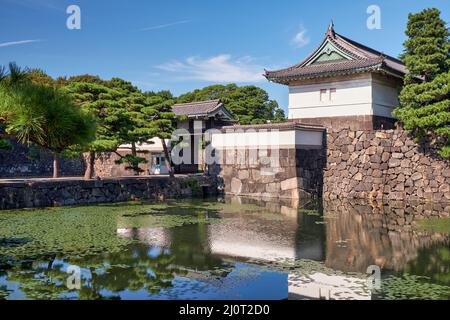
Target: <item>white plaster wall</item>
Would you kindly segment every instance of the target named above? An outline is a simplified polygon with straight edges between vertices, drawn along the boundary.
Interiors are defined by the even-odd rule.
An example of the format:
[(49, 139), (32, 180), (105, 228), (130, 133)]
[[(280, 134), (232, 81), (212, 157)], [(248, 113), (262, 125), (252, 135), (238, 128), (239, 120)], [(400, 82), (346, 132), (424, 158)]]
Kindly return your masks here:
[[(375, 115), (387, 117), (392, 117), (391, 112), (398, 104), (398, 88), (390, 82), (379, 79), (375, 79), (369, 74), (363, 78), (350, 80), (327, 82), (289, 87), (289, 118), (294, 119), (365, 115)], [(321, 101), (320, 96), (321, 89), (327, 89), (326, 101)], [(336, 89), (333, 100), (328, 99), (330, 88)]]
[[(289, 119), (326, 117), (360, 115), (372, 114), (372, 103), (371, 78), (369, 74), (366, 78), (315, 84), (289, 87)], [(320, 89), (327, 89), (327, 98), (325, 102), (320, 100)], [(336, 88), (333, 101), (328, 101), (328, 96), (330, 88)]]
[(219, 149), (228, 148), (245, 148), (268, 147), (288, 147), (315, 146), (319, 147), (322, 146), (322, 142), (323, 132), (319, 131), (296, 130), (282, 131), (270, 130), (272, 131), (263, 131), (247, 130), (245, 131), (240, 131), (224, 133), (217, 133), (212, 135), (211, 141), (212, 147)]
[(391, 113), (399, 104), (399, 98), (400, 88), (389, 82), (374, 78), (372, 81), (372, 90), (373, 114), (379, 116), (392, 117)]

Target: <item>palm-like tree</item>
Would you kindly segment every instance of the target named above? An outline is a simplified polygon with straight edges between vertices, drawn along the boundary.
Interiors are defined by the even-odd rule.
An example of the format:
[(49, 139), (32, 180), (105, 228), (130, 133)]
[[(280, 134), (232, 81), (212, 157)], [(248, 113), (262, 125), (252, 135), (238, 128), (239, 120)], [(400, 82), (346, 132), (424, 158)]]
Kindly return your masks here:
[(6, 133), (22, 143), (27, 144), (34, 144), (47, 149), (53, 153), (54, 162), (53, 177), (58, 177), (58, 155), (66, 149), (85, 144), (92, 140), (95, 134), (95, 122), (91, 115), (84, 112), (73, 103), (69, 96), (63, 93), (56, 87), (33, 83), (28, 77), (29, 69), (22, 69), (14, 63), (10, 63), (8, 73), (4, 67), (0, 69), (0, 124)]

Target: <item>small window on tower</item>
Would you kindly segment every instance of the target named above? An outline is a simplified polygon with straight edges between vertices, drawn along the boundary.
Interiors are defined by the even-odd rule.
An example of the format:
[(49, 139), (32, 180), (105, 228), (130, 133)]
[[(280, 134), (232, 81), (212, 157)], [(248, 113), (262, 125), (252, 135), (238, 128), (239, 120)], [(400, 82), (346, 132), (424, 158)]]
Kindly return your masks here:
[(336, 88), (331, 88), (330, 91), (329, 95), (329, 99), (330, 101), (334, 101), (335, 100)]
[(325, 102), (327, 97), (327, 90), (325, 89), (321, 89), (320, 92), (320, 100), (321, 102)]

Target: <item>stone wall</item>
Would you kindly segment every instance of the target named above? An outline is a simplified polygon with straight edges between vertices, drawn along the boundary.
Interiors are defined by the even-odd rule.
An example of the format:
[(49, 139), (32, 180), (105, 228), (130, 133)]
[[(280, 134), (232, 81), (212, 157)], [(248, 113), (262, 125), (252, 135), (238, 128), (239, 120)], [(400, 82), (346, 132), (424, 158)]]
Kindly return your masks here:
[[(94, 163), (94, 172), (96, 177), (117, 177), (134, 176), (135, 174), (134, 170), (127, 169), (125, 164), (116, 164), (116, 161), (120, 159), (119, 156), (114, 153), (108, 152), (96, 154), (96, 159)], [(150, 153), (145, 153), (139, 152), (137, 156), (147, 159), (148, 163), (142, 163), (138, 166), (144, 171), (140, 175), (149, 175), (151, 165), (150, 160)], [(121, 151), (120, 153), (124, 155), (131, 152), (125, 152)]]
[(327, 199), (346, 198), (367, 198), (391, 200), (427, 200), (436, 202), (445, 201), (450, 201), (450, 162), (436, 156), (434, 150), (419, 145), (409, 138), (406, 132), (401, 129), (387, 130), (356, 131), (348, 129), (337, 131), (329, 131), (327, 135), (327, 163), (324, 173), (323, 197)]
[[(0, 150), (0, 178), (36, 177), (51, 177), (53, 173), (53, 155), (47, 150), (33, 146), (30, 147), (16, 142), (12, 142), (13, 150)], [(75, 159), (68, 159), (60, 158), (59, 171), (61, 176), (83, 176), (85, 169), (85, 163), (82, 157)]]
[(217, 193), (221, 184), (220, 179), (197, 175), (177, 177), (172, 179), (167, 177), (144, 177), (97, 180), (68, 179), (64, 180), (28, 180), (13, 182), (6, 182), (0, 183), (0, 209), (10, 209), (44, 207), (85, 204), (120, 202), (136, 200), (160, 200), (166, 198), (177, 198), (190, 197), (194, 195), (211, 195)]
[(395, 120), (391, 118), (381, 117), (382, 116), (362, 115), (356, 116), (342, 116), (330, 117), (310, 118), (295, 120), (294, 121), (304, 124), (320, 125), (333, 130), (340, 130), (344, 129), (357, 130), (369, 130), (392, 129), (395, 127)]
[[(269, 150), (262, 155), (256, 150), (250, 150), (252, 149), (228, 151), (228, 157), (224, 157), (226, 160), (225, 164), (216, 167), (214, 173), (219, 175), (224, 180), (225, 193), (231, 195), (247, 196), (267, 198), (292, 199), (307, 198), (316, 198), (320, 197), (322, 193), (322, 189), (324, 157), (322, 149), (306, 149), (286, 148), (275, 151)], [(273, 161), (265, 160), (270, 158), (278, 160)]]

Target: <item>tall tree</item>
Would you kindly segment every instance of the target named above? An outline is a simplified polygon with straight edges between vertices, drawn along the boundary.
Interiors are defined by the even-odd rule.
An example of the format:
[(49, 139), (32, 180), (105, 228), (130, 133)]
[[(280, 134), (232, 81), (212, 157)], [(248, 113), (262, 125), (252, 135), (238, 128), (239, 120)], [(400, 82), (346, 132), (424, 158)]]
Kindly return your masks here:
[(71, 95), (77, 105), (82, 109), (95, 117), (97, 124), (97, 129), (95, 139), (86, 148), (88, 155), (85, 176), (86, 180), (92, 178), (94, 172), (93, 168), (96, 154), (100, 152), (114, 152), (120, 144), (119, 138), (117, 133), (121, 128), (129, 125), (129, 121), (121, 109), (121, 104), (117, 101), (124, 97), (122, 93), (107, 86), (107, 83), (96, 76), (83, 75), (64, 79), (59, 79), (64, 85), (63, 90)]
[(402, 58), (409, 71), (405, 78), (404, 86), (400, 95), (400, 107), (395, 110), (394, 115), (402, 121), (406, 130), (419, 141), (423, 141), (436, 146), (440, 155), (446, 158), (450, 158), (450, 49), (449, 30), (445, 27), (445, 23), (440, 17), (440, 10), (432, 8), (424, 10), (419, 13), (409, 15), (406, 33), (408, 37), (404, 44), (405, 48)]
[(224, 102), (226, 106), (239, 120), (241, 124), (258, 124), (270, 122), (280, 122), (285, 120), (284, 111), (279, 107), (277, 102), (269, 99), (268, 93), (262, 89), (255, 86), (238, 86), (235, 84), (227, 85), (214, 85), (199, 89), (193, 91), (182, 95), (178, 98), (178, 103), (193, 102), (207, 100), (220, 99)]
[(11, 62), (9, 69), (9, 75), (1, 77), (0, 86), (0, 119), (6, 133), (12, 136), (22, 143), (27, 144), (34, 144), (47, 149), (53, 153), (53, 177), (58, 177), (58, 171), (59, 155), (66, 149), (86, 144), (93, 138), (95, 130), (95, 123), (92, 117), (75, 106), (70, 97), (57, 88), (32, 82), (28, 76), (28, 70), (22, 70)]
[(137, 145), (140, 142), (146, 142), (152, 138), (152, 132), (148, 128), (148, 122), (142, 109), (148, 107), (147, 98), (140, 90), (131, 84), (131, 83), (118, 78), (114, 78), (107, 82), (109, 86), (123, 93), (123, 97), (119, 100), (125, 117), (129, 120), (127, 126), (122, 127), (118, 133), (119, 139), (122, 142), (131, 145), (131, 153), (125, 156), (118, 154), (120, 158), (119, 163), (124, 163), (128, 165), (127, 169), (132, 169), (137, 174), (143, 171), (139, 166), (139, 164), (148, 162), (145, 158), (138, 156)]
[[(97, 123), (97, 131), (96, 138), (93, 142), (89, 144), (86, 150), (88, 152), (87, 163), (87, 168), (85, 174), (86, 179), (92, 179), (94, 163), (97, 153), (104, 152), (112, 152), (119, 156), (118, 164), (125, 164), (127, 169), (133, 170), (137, 175), (143, 170), (138, 166), (142, 163), (147, 159), (138, 156), (137, 145), (138, 142), (145, 142), (150, 139), (149, 132), (146, 128), (147, 124), (144, 118), (143, 108), (147, 106), (147, 99), (141, 91), (128, 82), (118, 78), (114, 78), (110, 80), (103, 80), (96, 76), (86, 75), (81, 75), (65, 79), (59, 79), (64, 85), (64, 90), (72, 96), (80, 107), (95, 116)], [(122, 154), (117, 152), (118, 146), (131, 145), (131, 154)]]
[(161, 95), (153, 93), (146, 93), (148, 106), (142, 109), (147, 126), (145, 129), (149, 136), (161, 138), (164, 153), (166, 160), (166, 164), (170, 177), (174, 177), (174, 172), (168, 147), (165, 140), (167, 139), (171, 139), (174, 129), (175, 131), (177, 119), (175, 115), (172, 111), (172, 106), (176, 103), (167, 92), (163, 91)]

